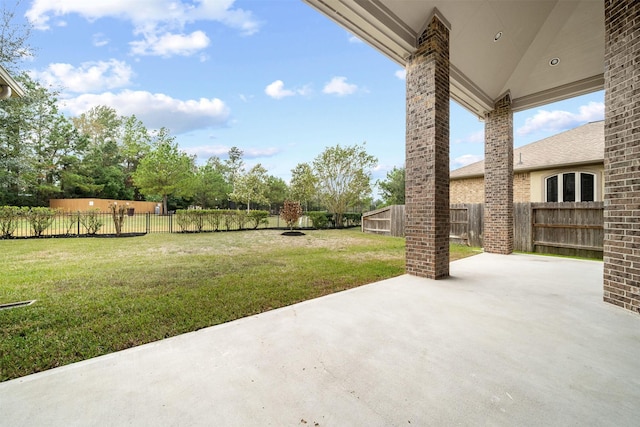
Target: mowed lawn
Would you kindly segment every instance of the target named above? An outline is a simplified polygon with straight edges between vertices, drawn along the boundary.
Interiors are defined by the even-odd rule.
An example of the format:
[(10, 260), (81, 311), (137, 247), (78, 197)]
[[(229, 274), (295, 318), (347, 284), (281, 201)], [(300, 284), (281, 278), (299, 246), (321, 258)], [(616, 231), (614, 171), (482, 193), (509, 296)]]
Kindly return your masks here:
[[(279, 230), (259, 230), (194, 234), (151, 234), (140, 237), (0, 240), (0, 304), (37, 299), (31, 306), (0, 310), (0, 381), (18, 377), (236, 319), (268, 310), (399, 275), (404, 273), (404, 239), (365, 234), (356, 229), (307, 231), (305, 236), (282, 236)], [(452, 259), (475, 254), (476, 250), (452, 245)]]

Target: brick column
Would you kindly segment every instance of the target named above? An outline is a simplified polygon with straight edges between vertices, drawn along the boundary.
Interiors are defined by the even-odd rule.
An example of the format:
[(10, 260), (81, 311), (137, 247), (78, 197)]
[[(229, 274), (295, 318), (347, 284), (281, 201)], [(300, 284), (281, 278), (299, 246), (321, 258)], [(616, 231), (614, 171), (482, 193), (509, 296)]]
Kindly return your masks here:
[(448, 277), (449, 273), (449, 91), (449, 30), (444, 22), (436, 15), (431, 20), (427, 28), (418, 41), (418, 49), (407, 62), (406, 91), (407, 124), (406, 133), (406, 273), (434, 279)]
[(636, 312), (640, 312), (640, 108), (640, 68), (638, 64), (640, 53), (640, 2), (605, 0), (605, 135), (604, 256), (604, 301), (617, 305)]
[(485, 252), (501, 254), (510, 254), (513, 250), (514, 223), (513, 218), (513, 114), (511, 108), (510, 96), (507, 95), (495, 104), (494, 110), (488, 113), (485, 118), (485, 203), (483, 240)]

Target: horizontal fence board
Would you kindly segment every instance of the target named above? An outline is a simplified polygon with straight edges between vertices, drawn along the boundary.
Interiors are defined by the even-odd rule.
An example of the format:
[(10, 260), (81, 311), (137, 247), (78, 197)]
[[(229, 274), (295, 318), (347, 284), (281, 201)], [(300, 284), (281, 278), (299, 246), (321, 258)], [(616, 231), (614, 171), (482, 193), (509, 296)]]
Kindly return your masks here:
[(392, 205), (362, 214), (361, 226), (363, 232), (370, 232), (379, 233), (392, 236), (404, 236), (405, 214), (404, 205)]
[(593, 225), (571, 224), (543, 224), (537, 223), (532, 225), (535, 227), (546, 228), (557, 228), (580, 229), (591, 229), (602, 230), (604, 229), (603, 225)]

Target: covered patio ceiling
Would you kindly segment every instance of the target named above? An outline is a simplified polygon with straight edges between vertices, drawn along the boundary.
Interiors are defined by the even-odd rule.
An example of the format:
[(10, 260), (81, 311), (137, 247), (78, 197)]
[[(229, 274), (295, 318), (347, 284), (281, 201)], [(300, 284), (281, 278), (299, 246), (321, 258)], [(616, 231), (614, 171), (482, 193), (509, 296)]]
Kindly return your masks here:
[(303, 0), (402, 66), (416, 49), (416, 43), (433, 14), (437, 13), (450, 24), (450, 92), (453, 99), (481, 118), (494, 108), (495, 101), (510, 93), (514, 112), (599, 90), (604, 87), (604, 5), (603, 0), (330, 0)]

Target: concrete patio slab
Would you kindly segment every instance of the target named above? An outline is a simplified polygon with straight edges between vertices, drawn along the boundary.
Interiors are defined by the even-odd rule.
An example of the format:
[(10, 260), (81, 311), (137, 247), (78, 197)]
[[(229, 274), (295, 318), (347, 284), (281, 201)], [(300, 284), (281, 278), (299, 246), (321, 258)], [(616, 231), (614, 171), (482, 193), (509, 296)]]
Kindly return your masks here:
[(137, 425), (190, 426), (302, 426), (585, 425), (637, 426), (640, 413), (640, 316), (602, 302), (602, 262), (522, 255), (502, 256), (483, 254), (451, 263), (451, 279), (435, 281), (405, 275), (210, 328), (6, 382), (0, 384), (0, 426), (106, 426)]

